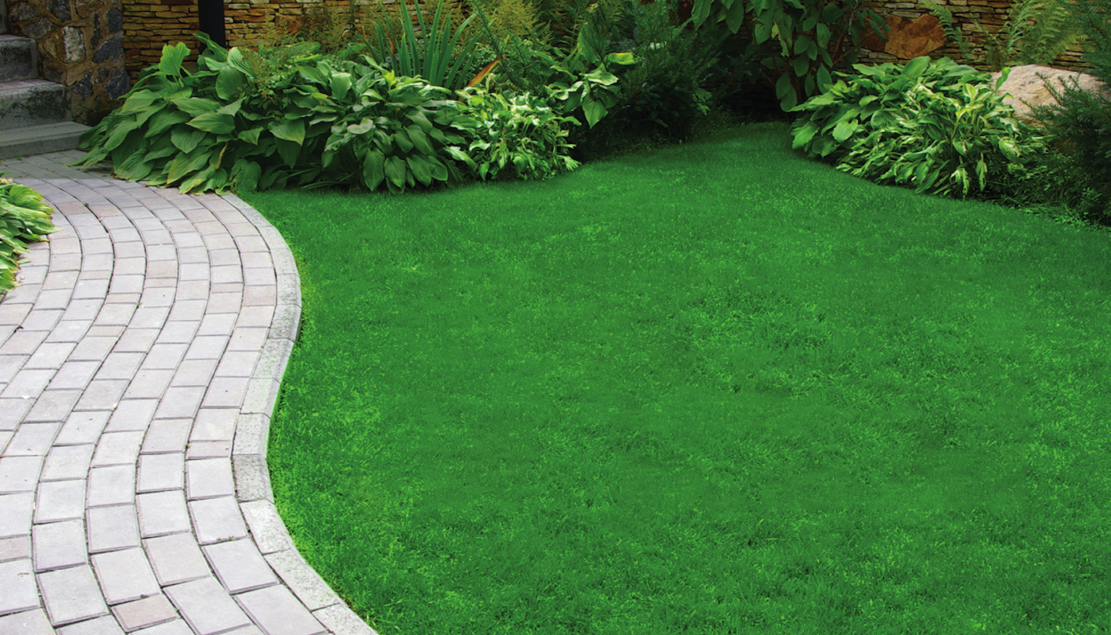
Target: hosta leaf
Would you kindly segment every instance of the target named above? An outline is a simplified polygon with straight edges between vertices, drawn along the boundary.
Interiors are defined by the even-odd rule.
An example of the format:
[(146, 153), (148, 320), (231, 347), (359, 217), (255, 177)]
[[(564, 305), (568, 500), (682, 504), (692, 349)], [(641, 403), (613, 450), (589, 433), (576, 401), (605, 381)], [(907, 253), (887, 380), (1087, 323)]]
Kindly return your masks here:
[(305, 129), (303, 120), (299, 119), (291, 120), (284, 119), (277, 122), (272, 122), (269, 127), (270, 132), (279, 139), (295, 143), (299, 146), (303, 144), (305, 137)]
[(190, 97), (171, 100), (174, 105), (181, 110), (194, 117), (209, 112), (213, 112), (219, 109), (220, 105), (217, 101), (211, 99)]
[(233, 132), (235, 128), (234, 118), (230, 115), (214, 112), (199, 115), (188, 122), (188, 125), (203, 131), (215, 134), (227, 134)]
[(392, 137), (394, 143), (404, 152), (409, 152), (414, 146), (405, 129), (402, 130), (398, 130)]
[(228, 100), (235, 96), (244, 84), (246, 79), (244, 74), (236, 68), (230, 65), (223, 67), (217, 75), (216, 84), (217, 95), (222, 99)]
[(794, 139), (792, 143), (792, 148), (797, 149), (801, 148), (810, 142), (810, 141), (818, 131), (818, 126), (812, 121), (808, 121), (805, 125), (795, 131), (794, 135)]
[(903, 70), (902, 77), (904, 78), (911, 79), (919, 77), (926, 69), (930, 62), (930, 58), (927, 56), (922, 56), (914, 59), (906, 64)]
[(592, 128), (596, 124), (609, 112), (604, 104), (599, 101), (589, 101), (581, 105), (587, 120), (588, 126)]
[(123, 143), (129, 133), (139, 127), (138, 121), (130, 120), (119, 124), (112, 132), (105, 144), (105, 147), (108, 151), (114, 149)]
[(406, 158), (406, 161), (410, 170), (416, 179), (422, 184), (426, 186), (430, 185), (432, 180), (431, 171), (427, 163), (422, 157), (414, 155)]
[(171, 132), (171, 141), (181, 152), (187, 154), (192, 152), (197, 146), (208, 134), (201, 130), (191, 129), (185, 126), (177, 126)]
[(260, 134), (264, 129), (261, 127), (257, 127), (252, 129), (239, 132), (237, 136), (241, 140), (254, 145), (258, 144)]
[(384, 167), (384, 172), (386, 177), (393, 188), (403, 189), (406, 181), (406, 164), (400, 157), (392, 156), (386, 160)]
[(117, 176), (129, 181), (138, 181), (144, 179), (151, 171), (154, 166), (145, 159), (145, 153), (139, 152), (135, 152), (121, 164), (115, 167), (114, 171)]
[(377, 189), (383, 181), (385, 174), (384, 167), (385, 161), (382, 153), (376, 150), (370, 150), (363, 159), (363, 180), (367, 187), (372, 191)]
[(188, 47), (185, 43), (179, 42), (173, 45), (164, 45), (162, 55), (158, 67), (160, 72), (165, 75), (175, 77), (180, 74), (182, 64), (189, 53)]
[(857, 121), (853, 119), (847, 119), (839, 122), (834, 128), (832, 132), (832, 135), (835, 140), (839, 142), (844, 142), (858, 129), (859, 125)]
[(146, 138), (152, 139), (174, 125), (188, 121), (190, 117), (186, 114), (174, 109), (166, 109), (151, 117), (147, 124), (145, 134)]
[(288, 167), (292, 168), (296, 165), (298, 157), (300, 153), (301, 145), (295, 142), (283, 139), (277, 139), (277, 151), (279, 155)]
[(252, 192), (256, 190), (261, 174), (261, 168), (257, 162), (241, 159), (236, 162), (231, 171), (233, 188), (247, 192)]
[(435, 152), (423, 130), (418, 125), (411, 125), (406, 128), (409, 138), (417, 149), (424, 154), (428, 156), (434, 156)]
[(193, 152), (186, 154), (178, 154), (168, 165), (166, 171), (166, 183), (173, 183), (189, 175), (207, 164), (210, 158), (210, 147), (196, 148)]
[(338, 100), (343, 100), (346, 96), (352, 85), (352, 77), (350, 73), (343, 72), (341, 73), (332, 73), (330, 79), (330, 88), (332, 92), (332, 97)]
[(797, 76), (802, 77), (807, 74), (810, 68), (810, 59), (805, 56), (798, 56), (792, 62), (792, 68)]

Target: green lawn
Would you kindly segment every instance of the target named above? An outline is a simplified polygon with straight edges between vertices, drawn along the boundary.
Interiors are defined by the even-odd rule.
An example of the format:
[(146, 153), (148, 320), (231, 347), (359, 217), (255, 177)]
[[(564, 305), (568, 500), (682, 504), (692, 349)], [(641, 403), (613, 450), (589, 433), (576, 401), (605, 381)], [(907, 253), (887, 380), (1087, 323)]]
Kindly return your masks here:
[(382, 635), (840, 633), (1111, 633), (1111, 363), (1111, 235), (992, 205), (939, 199), (862, 181), (792, 154), (786, 125), (736, 127), (710, 141), (592, 164), (548, 182), (492, 184), (403, 196), (301, 192), (254, 194), (247, 199), (280, 229), (297, 258), (303, 285), (304, 320), (271, 429), (269, 460), (277, 506), (307, 561)]

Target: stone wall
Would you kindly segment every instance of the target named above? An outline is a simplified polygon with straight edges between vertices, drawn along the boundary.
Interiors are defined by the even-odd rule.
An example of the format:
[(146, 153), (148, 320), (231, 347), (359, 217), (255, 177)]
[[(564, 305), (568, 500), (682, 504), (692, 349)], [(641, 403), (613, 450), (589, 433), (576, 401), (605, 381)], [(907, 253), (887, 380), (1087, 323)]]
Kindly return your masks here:
[(12, 33), (36, 40), (44, 79), (62, 84), (66, 87), (74, 120), (80, 123), (95, 123), (119, 104), (118, 99), (129, 89), (130, 81), (124, 65), (124, 28), (120, 0), (8, 0), (8, 28)]
[[(987, 38), (974, 26), (977, 21), (990, 31), (996, 31), (1006, 22), (1011, 5), (1011, 0), (938, 0), (938, 4), (945, 6), (952, 14), (955, 22), (971, 45), (974, 60), (964, 60), (956, 44), (946, 39), (929, 11), (917, 1), (866, 0), (863, 4), (887, 19), (889, 24), (916, 31), (915, 35), (930, 42), (908, 42), (907, 46), (894, 46), (874, 41), (867, 43), (861, 61), (867, 63), (899, 62), (927, 53), (933, 59), (945, 57), (982, 69), (988, 69), (983, 60), (983, 41)], [(1053, 62), (1052, 67), (1071, 70), (1086, 70), (1087, 66), (1082, 59), (1083, 51), (1077, 46), (1061, 55)], [(911, 41), (918, 38), (904, 38)], [(924, 49), (918, 48), (919, 43)]]
[[(193, 51), (192, 61), (198, 51), (198, 43), (192, 35), (198, 30), (197, 0), (122, 0), (127, 69), (133, 79), (145, 68), (158, 62), (163, 45), (179, 41), (186, 42)], [(224, 5), (228, 46), (254, 45), (300, 29), (313, 10), (326, 7), (340, 15), (350, 10), (351, 4), (348, 0), (231, 0)], [(947, 5), (962, 30), (973, 44), (973, 56), (982, 59), (980, 44), (984, 38), (973, 26), (973, 20), (978, 20), (989, 29), (998, 29), (1005, 21), (1012, 0), (940, 0), (940, 4)], [(917, 0), (866, 0), (865, 4), (889, 20), (901, 19), (904, 25), (930, 14)], [(875, 63), (911, 59), (903, 54), (914, 53), (914, 47), (903, 47), (894, 54), (886, 51), (884, 43), (874, 42), (862, 57), (862, 61)], [(962, 60), (960, 50), (942, 37), (941, 45), (926, 52), (936, 58), (944, 56), (985, 69), (983, 61)], [(1061, 55), (1052, 66), (1073, 70), (1085, 70), (1079, 49)], [(363, 17), (358, 23), (367, 23), (367, 13), (377, 7), (377, 0), (354, 0)], [(396, 11), (396, 0), (387, 0), (387, 9)]]

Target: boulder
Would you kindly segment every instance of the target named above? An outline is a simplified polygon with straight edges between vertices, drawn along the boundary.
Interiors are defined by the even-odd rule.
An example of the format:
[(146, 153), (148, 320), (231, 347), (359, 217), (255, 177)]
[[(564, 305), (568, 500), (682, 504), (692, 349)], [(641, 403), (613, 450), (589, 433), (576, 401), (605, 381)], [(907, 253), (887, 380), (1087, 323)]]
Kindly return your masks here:
[(887, 25), (890, 29), (890, 34), (885, 38), (873, 31), (862, 40), (862, 47), (874, 51), (883, 51), (902, 60), (910, 60), (927, 54), (941, 47), (946, 39), (938, 19), (932, 15), (924, 14), (913, 20), (899, 16), (888, 16)]
[[(1006, 94), (1004, 102), (1015, 107), (1017, 118), (1032, 125), (1038, 123), (1032, 116), (1032, 106), (1047, 106), (1057, 103), (1046, 85), (1048, 81), (1059, 94), (1064, 90), (1062, 82), (1072, 87), (1074, 78), (1081, 90), (1092, 91), (1099, 90), (1111, 98), (1111, 90), (1094, 76), (1083, 73), (1036, 65), (1025, 65), (1011, 68), (1008, 78), (996, 92)], [(992, 87), (1002, 74), (997, 72), (992, 74)]]

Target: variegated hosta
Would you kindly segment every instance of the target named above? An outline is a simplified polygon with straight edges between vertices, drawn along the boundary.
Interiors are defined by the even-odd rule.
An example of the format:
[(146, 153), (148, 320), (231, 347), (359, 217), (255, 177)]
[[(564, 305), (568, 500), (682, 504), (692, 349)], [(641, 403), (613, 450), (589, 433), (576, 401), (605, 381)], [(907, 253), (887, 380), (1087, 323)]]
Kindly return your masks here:
[(53, 209), (43, 201), (41, 195), (29, 187), (14, 183), (7, 179), (0, 179), (0, 294), (16, 286), (15, 275), (22, 255), (26, 252), (29, 243), (45, 240), (44, 236), (56, 230), (51, 221)]
[(837, 163), (837, 169), (875, 182), (914, 186), (916, 191), (948, 196), (967, 196), (973, 183), (981, 192), (986, 188), (989, 165), (1003, 165), (1013, 174), (1023, 171), (1023, 148), (1041, 142), (1031, 129), (1015, 119), (1013, 107), (1007, 105), (985, 84), (964, 83), (957, 94), (934, 91), (919, 82), (907, 92), (907, 102), (902, 109), (885, 111), (872, 119), (869, 133), (851, 140), (850, 151)]
[(923, 56), (903, 66), (886, 64), (875, 67), (856, 66), (859, 76), (841, 75), (850, 81), (838, 81), (829, 91), (794, 109), (811, 113), (799, 119), (792, 130), (794, 147), (812, 156), (834, 162), (838, 169), (877, 182), (913, 186), (920, 192), (966, 196), (974, 183), (981, 191), (986, 187), (992, 166), (1020, 175), (1026, 155), (1043, 143), (1033, 129), (1014, 118), (1014, 109), (1002, 103), (1002, 97), (991, 90), (988, 75), (945, 59), (932, 62)]

